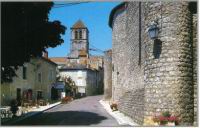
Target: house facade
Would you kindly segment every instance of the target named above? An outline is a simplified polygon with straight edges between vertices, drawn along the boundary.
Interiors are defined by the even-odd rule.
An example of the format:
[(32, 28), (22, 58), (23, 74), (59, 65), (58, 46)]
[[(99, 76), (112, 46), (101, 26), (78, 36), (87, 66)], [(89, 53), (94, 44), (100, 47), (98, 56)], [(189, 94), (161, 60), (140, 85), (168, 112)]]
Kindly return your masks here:
[[(16, 70), (17, 77), (13, 77), (13, 82), (9, 83), (5, 83), (1, 84), (1, 104), (2, 106), (6, 105), (10, 105), (10, 101), (13, 99), (17, 99), (19, 103), (20, 102), (23, 97), (23, 92), (24, 94), (24, 98), (26, 97), (30, 99), (36, 96), (33, 94), (33, 90), (35, 83), (35, 73), (33, 73), (35, 69), (35, 66), (31, 63), (25, 63), (23, 67), (19, 67), (17, 71)], [(28, 97), (25, 95), (25, 91), (29, 91), (30, 95)]]
[(16, 72), (17, 76), (13, 78), (13, 82), (9, 83), (5, 83), (1, 84), (1, 104), (2, 106), (6, 105), (10, 105), (10, 101), (13, 99), (17, 99), (17, 100), (20, 104), (22, 100), (39, 100), (37, 99), (51, 100), (51, 88), (52, 84), (56, 82), (56, 69), (57, 65), (48, 59), (43, 57), (41, 58), (33, 58), (29, 61), (31, 62), (26, 63), (22, 66), (20, 66)]
[(35, 98), (40, 99), (51, 100), (51, 90), (52, 86), (56, 81), (56, 69), (57, 65), (53, 62), (51, 61), (47, 58), (42, 58), (40, 59), (36, 59), (34, 60), (37, 67), (37, 69), (35, 73), (36, 73), (35, 82), (34, 90), (36, 91)]
[[(193, 2), (160, 2), (124, 2), (113, 9), (110, 15), (109, 25), (112, 29), (112, 40), (113, 44), (112, 51), (112, 100), (118, 102), (119, 110), (132, 118), (136, 122), (139, 124), (145, 124), (147, 119), (162, 112), (168, 111), (177, 116), (180, 120), (181, 125), (188, 125), (197, 124), (197, 78), (197, 65), (196, 61), (197, 35), (197, 3)], [(158, 38), (155, 40), (150, 39), (148, 32), (149, 25), (154, 21), (157, 21), (159, 30)]]
[(100, 85), (100, 80), (101, 80), (99, 75), (100, 75), (98, 71), (83, 67), (63, 67), (63, 68), (59, 70), (60, 76), (65, 77), (70, 77), (75, 83), (78, 89), (77, 90), (77, 94), (80, 96), (86, 96), (98, 94), (98, 90)]

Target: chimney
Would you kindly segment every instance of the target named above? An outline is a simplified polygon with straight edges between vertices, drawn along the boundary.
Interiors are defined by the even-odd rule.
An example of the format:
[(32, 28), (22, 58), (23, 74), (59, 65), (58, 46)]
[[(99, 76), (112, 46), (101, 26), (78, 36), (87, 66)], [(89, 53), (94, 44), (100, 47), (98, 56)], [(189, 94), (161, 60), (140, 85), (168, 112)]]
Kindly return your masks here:
[(48, 59), (48, 52), (46, 51), (43, 52), (43, 57), (47, 59)]

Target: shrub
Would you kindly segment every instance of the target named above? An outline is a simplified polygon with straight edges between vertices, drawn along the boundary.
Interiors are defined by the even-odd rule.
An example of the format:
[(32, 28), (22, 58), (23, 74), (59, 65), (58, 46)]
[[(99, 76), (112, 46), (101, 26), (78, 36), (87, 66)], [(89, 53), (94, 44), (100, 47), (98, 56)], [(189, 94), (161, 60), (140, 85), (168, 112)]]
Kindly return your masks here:
[(170, 117), (171, 115), (169, 111), (166, 111), (161, 114), (165, 117)]
[(64, 97), (61, 101), (63, 103), (67, 103), (73, 100), (73, 98), (69, 96)]

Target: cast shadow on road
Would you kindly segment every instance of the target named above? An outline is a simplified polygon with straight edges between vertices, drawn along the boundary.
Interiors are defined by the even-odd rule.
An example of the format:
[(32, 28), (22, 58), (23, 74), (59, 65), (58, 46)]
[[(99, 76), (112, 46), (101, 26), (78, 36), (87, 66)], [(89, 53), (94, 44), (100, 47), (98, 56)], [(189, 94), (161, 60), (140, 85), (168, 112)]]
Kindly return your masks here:
[(36, 125), (62, 125), (74, 125), (92, 125), (100, 123), (103, 120), (107, 119), (106, 117), (98, 115), (98, 114), (90, 112), (82, 111), (59, 111), (55, 112), (46, 112), (39, 115), (33, 116), (23, 120), (14, 124), (11, 125), (21, 125), (25, 126)]

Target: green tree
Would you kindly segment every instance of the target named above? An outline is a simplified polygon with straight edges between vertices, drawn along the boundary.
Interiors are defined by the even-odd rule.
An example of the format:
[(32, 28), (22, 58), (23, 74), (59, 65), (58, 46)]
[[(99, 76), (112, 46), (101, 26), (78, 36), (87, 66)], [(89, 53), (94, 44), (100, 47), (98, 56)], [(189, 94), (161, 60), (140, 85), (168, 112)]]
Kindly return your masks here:
[(1, 30), (2, 34), (1, 53), (1, 82), (7, 82), (12, 81), (12, 77), (16, 75), (15, 72), (18, 66), (22, 66), (25, 62), (29, 62), (31, 57), (41, 57), (43, 52), (47, 48), (52, 47), (56, 47), (64, 42), (62, 38), (61, 39), (61, 34), (65, 34), (66, 27), (62, 25), (59, 21), (48, 21), (48, 15), (53, 5), (53, 2), (2, 2), (1, 5), (1, 20)]

